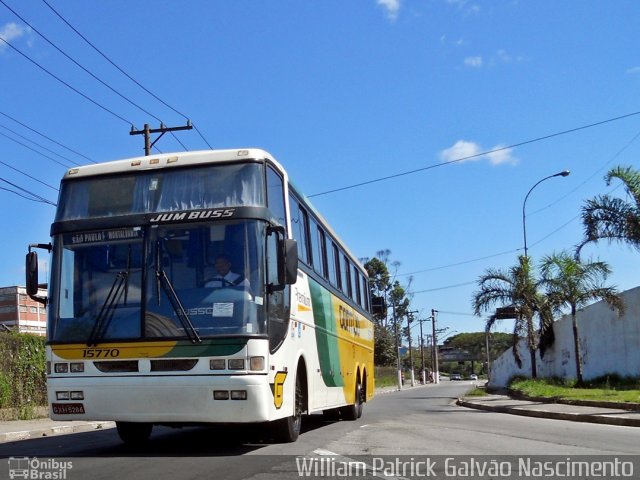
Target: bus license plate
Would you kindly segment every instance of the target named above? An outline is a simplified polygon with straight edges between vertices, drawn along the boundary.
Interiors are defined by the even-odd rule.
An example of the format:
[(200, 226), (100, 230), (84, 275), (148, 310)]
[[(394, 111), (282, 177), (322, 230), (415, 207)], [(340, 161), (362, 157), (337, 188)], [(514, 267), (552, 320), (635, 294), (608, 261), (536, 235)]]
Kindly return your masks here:
[(85, 414), (84, 405), (81, 403), (70, 403), (66, 404), (52, 403), (52, 409), (54, 414), (59, 414), (63, 415), (70, 414)]

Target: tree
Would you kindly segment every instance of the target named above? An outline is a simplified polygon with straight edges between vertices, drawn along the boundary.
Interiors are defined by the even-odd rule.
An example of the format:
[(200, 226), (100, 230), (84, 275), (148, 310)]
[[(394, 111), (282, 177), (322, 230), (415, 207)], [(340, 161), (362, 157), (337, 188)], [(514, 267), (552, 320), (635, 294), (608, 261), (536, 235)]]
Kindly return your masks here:
[[(391, 250), (382, 250), (377, 253), (378, 257), (367, 260), (364, 265), (369, 277), (370, 290), (372, 301), (376, 298), (384, 299), (385, 305), (384, 311), (373, 315), (375, 324), (374, 335), (375, 350), (374, 357), (376, 365), (389, 365), (390, 358), (396, 360), (396, 348), (401, 344), (399, 332), (401, 319), (409, 309), (409, 300), (404, 289), (398, 281), (392, 282), (387, 264)], [(392, 266), (397, 269), (400, 262), (393, 262)], [(393, 314), (389, 315), (388, 309), (392, 309)]]
[[(513, 307), (516, 313), (513, 334), (513, 353), (518, 367), (522, 366), (517, 346), (520, 338), (526, 338), (528, 348), (531, 358), (531, 374), (533, 378), (537, 378), (536, 351), (539, 345), (534, 320), (538, 320), (540, 331), (544, 333), (549, 330), (552, 319), (544, 297), (538, 290), (539, 286), (531, 271), (531, 265), (529, 257), (520, 255), (518, 264), (507, 271), (503, 271), (496, 269), (487, 269), (478, 281), (479, 290), (474, 293), (473, 300), (474, 314), (479, 315), (496, 307)], [(488, 332), (497, 320), (495, 315), (490, 317), (485, 325)]]
[(596, 242), (602, 239), (606, 239), (610, 242), (624, 242), (640, 250), (640, 172), (632, 167), (623, 167), (619, 166), (610, 170), (605, 177), (606, 184), (610, 185), (613, 178), (621, 180), (628, 195), (633, 201), (628, 201), (608, 195), (602, 195), (586, 201), (582, 209), (582, 217), (585, 237), (582, 243), (577, 248), (577, 256), (584, 245), (590, 242)]
[[(386, 264), (375, 256), (374, 258), (367, 261), (364, 265), (365, 268), (369, 277), (369, 282), (372, 301), (380, 299), (386, 304), (387, 291), (389, 290), (390, 280), (389, 272)], [(387, 326), (387, 317), (386, 313), (375, 313), (373, 316), (374, 320), (378, 325)]]
[(541, 265), (542, 283), (547, 289), (547, 296), (555, 309), (558, 310), (567, 305), (571, 312), (577, 384), (582, 385), (584, 381), (583, 376), (583, 369), (577, 313), (579, 309), (594, 301), (604, 300), (611, 308), (616, 310), (620, 316), (624, 310), (624, 304), (616, 288), (604, 284), (610, 272), (610, 268), (605, 262), (593, 261), (582, 263), (567, 252), (563, 252), (544, 257)]

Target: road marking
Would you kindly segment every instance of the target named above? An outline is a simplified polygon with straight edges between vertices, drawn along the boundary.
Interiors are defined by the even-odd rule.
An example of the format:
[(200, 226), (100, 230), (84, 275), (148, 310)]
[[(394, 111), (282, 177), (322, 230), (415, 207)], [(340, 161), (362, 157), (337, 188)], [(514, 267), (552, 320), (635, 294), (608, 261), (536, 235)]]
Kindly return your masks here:
[(366, 463), (360, 460), (356, 460), (336, 453), (325, 449), (317, 449), (312, 452), (320, 456), (329, 456), (334, 457), (337, 463), (341, 463), (347, 465), (352, 465), (359, 464), (363, 465), (366, 469), (368, 473), (372, 474), (373, 476), (391, 480), (409, 480), (405, 477), (387, 475), (382, 472), (376, 472), (372, 465)]

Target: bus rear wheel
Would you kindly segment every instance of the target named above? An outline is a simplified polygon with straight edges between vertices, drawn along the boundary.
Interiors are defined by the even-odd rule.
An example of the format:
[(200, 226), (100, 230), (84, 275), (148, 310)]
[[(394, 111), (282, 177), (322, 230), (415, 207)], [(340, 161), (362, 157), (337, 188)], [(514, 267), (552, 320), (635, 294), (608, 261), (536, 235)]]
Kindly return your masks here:
[(359, 379), (356, 383), (355, 394), (355, 399), (354, 404), (345, 406), (340, 408), (340, 412), (343, 419), (346, 420), (352, 421), (356, 420), (362, 416), (363, 407), (364, 399), (364, 391), (361, 385)]
[(294, 405), (294, 415), (278, 420), (274, 421), (274, 433), (277, 441), (281, 443), (291, 443), (296, 441), (301, 431), (302, 418), (302, 414), (304, 407), (304, 395), (300, 375), (296, 375), (296, 379)]
[(151, 423), (122, 422), (118, 421), (116, 424), (117, 432), (121, 439), (125, 444), (135, 446), (147, 442), (150, 436), (153, 426)]

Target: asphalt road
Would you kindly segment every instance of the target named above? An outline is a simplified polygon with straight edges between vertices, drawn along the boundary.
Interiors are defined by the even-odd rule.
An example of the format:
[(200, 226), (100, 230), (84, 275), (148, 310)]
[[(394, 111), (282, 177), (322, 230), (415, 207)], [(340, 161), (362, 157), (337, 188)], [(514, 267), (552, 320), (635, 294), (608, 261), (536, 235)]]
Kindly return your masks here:
[[(255, 478), (263, 480), (298, 477), (299, 459), (333, 458), (334, 454), (343, 459), (356, 459), (360, 456), (454, 456), (505, 455), (619, 455), (640, 453), (640, 429), (634, 428), (521, 417), (467, 409), (453, 405), (454, 399), (470, 387), (470, 382), (444, 382), (436, 386), (432, 385), (378, 395), (367, 405), (362, 418), (354, 422), (327, 422), (315, 415), (307, 418), (300, 439), (294, 444), (272, 444), (265, 430), (193, 427), (181, 429), (155, 428), (149, 444), (142, 448), (131, 449), (124, 446), (113, 429), (0, 444), (0, 458), (34, 457), (70, 463), (65, 479), (199, 479), (204, 478), (237, 479)], [(2, 461), (0, 465), (0, 478), (8, 478), (10, 463)], [(58, 465), (44, 464), (40, 470), (56, 469)]]

